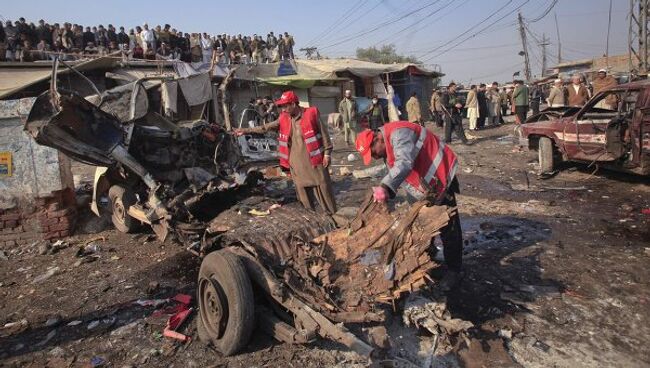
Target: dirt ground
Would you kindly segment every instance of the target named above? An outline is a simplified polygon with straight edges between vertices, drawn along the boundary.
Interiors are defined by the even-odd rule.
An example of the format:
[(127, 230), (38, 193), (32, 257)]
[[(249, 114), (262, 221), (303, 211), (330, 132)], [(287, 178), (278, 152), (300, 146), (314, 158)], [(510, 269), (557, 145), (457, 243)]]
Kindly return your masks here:
[[(650, 365), (650, 276), (650, 216), (641, 211), (650, 208), (650, 185), (642, 178), (604, 171), (582, 165), (566, 164), (556, 176), (541, 180), (536, 174), (536, 152), (513, 152), (512, 124), (475, 132), (473, 145), (451, 144), (461, 159), (459, 205), (465, 241), (463, 283), (447, 296), (451, 315), (474, 322), (467, 339), (455, 338), (446, 339), (449, 353), (432, 355), (433, 336), (404, 326), (397, 312), (386, 324), (397, 366), (472, 367), (637, 367)], [(7, 259), (0, 259), (0, 327), (18, 322), (0, 330), (0, 367), (85, 367), (92, 366), (127, 367), (258, 367), (367, 366), (367, 361), (343, 346), (323, 340), (302, 347), (279, 343), (257, 330), (245, 352), (233, 357), (223, 357), (198, 341), (195, 318), (180, 330), (194, 339), (185, 345), (160, 337), (167, 319), (153, 314), (155, 308), (132, 303), (139, 299), (169, 298), (179, 293), (194, 294), (200, 261), (177, 245), (160, 243), (150, 232), (129, 235), (117, 232), (110, 224), (84, 209), (77, 233), (56, 249), (47, 249), (41, 244), (4, 250)], [(358, 207), (367, 188), (379, 179), (357, 179), (339, 172), (362, 167), (359, 160), (348, 162), (347, 157), (353, 150), (344, 147), (337, 135), (333, 166), (338, 207)], [(80, 191), (92, 177), (92, 167), (73, 165)], [(78, 248), (90, 242), (100, 247), (91, 257), (76, 257)], [(355, 326), (352, 330), (360, 332), (365, 326)], [(429, 126), (440, 135), (440, 129)]]

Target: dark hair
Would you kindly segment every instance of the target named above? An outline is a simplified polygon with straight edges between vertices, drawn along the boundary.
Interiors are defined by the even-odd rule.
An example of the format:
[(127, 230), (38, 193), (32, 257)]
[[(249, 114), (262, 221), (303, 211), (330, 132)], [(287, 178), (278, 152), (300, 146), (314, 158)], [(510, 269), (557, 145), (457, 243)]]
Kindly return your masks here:
[(476, 88), (476, 85), (472, 85), (474, 84), (470, 85), (470, 89), (472, 89)]
[(450, 82), (447, 88), (449, 88), (453, 86), (456, 86), (456, 83), (455, 82), (451, 82), (451, 84)]
[(412, 92), (411, 96), (413, 97), (417, 96), (417, 93), (416, 92)]
[(482, 82), (479, 86), (479, 87), (483, 88), (481, 87), (485, 87), (487, 86), (483, 83)]

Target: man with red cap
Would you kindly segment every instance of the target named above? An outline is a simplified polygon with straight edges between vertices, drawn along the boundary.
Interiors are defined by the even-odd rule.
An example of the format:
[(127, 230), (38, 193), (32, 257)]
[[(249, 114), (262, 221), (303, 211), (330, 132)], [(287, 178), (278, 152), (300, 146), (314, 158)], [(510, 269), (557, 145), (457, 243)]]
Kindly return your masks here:
[[(459, 193), (459, 184), (455, 175), (458, 165), (455, 153), (434, 134), (422, 126), (404, 121), (399, 121), (386, 124), (376, 132), (365, 130), (359, 134), (356, 140), (356, 148), (362, 155), (364, 164), (368, 165), (372, 158), (384, 160), (389, 169), (387, 174), (381, 181), (380, 185), (372, 188), (375, 202), (384, 202), (390, 198), (394, 198), (400, 186), (404, 189), (410, 202), (421, 200), (428, 200), (430, 204), (456, 207), (455, 193)], [(449, 223), (441, 230), (440, 235), (444, 247), (443, 252), (448, 271), (441, 284), (442, 289), (450, 289), (459, 282), (462, 263), (462, 233), (459, 217), (457, 213), (450, 218)], [(432, 238), (430, 249), (432, 258), (436, 251)]]
[(316, 200), (325, 212), (333, 215), (337, 210), (328, 168), (333, 147), (327, 127), (322, 124), (318, 109), (314, 107), (303, 108), (299, 106), (299, 99), (293, 91), (286, 91), (275, 103), (281, 111), (279, 119), (262, 127), (240, 129), (235, 132), (240, 135), (246, 133), (264, 133), (271, 130), (278, 131), (278, 149), (280, 164), (283, 170), (289, 171), (296, 187), (297, 197), (305, 208), (314, 209)]

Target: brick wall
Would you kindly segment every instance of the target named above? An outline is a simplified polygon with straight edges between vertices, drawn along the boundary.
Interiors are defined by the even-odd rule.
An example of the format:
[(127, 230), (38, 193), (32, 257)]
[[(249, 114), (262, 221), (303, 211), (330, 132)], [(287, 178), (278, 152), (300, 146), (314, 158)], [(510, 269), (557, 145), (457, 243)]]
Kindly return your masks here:
[(77, 215), (75, 194), (71, 187), (63, 190), (54, 192), (48, 197), (36, 198), (33, 202), (20, 204), (10, 209), (0, 210), (0, 247), (9, 247), (27, 244), (40, 240), (54, 240), (71, 235), (75, 227)]

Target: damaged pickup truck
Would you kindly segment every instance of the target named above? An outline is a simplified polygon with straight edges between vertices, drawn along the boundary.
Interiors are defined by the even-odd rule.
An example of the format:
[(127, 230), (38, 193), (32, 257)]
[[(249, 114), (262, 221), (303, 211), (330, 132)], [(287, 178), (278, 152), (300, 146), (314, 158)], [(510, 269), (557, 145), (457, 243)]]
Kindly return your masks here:
[[(118, 231), (131, 232), (146, 223), (161, 240), (178, 243), (202, 259), (197, 286), (199, 337), (227, 356), (244, 348), (256, 326), (286, 343), (307, 343), (319, 336), (337, 341), (368, 357), (376, 348), (347, 330), (343, 323), (381, 323), (402, 295), (419, 289), (431, 282), (428, 273), (437, 266), (427, 251), (431, 240), (447, 222), (456, 209), (419, 203), (400, 212), (390, 213), (385, 205), (374, 203), (369, 195), (354, 219), (339, 230), (330, 216), (304, 209), (296, 202), (282, 202), (264, 192), (263, 177), (242, 154), (236, 138), (220, 126), (203, 121), (172, 122), (149, 113), (133, 113), (137, 103), (123, 103), (136, 100), (141, 91), (140, 80), (121, 87), (124, 94), (109, 90), (90, 98), (59, 88), (53, 76), (50, 90), (38, 97), (24, 127), (37, 142), (60, 150), (74, 159), (104, 168), (99, 173), (107, 179), (98, 182), (109, 195), (111, 215)], [(436, 316), (443, 331), (454, 333), (456, 325), (447, 312)], [(247, 212), (250, 207), (271, 209), (256, 217)], [(119, 103), (131, 108), (121, 119), (116, 110)]]
[[(583, 108), (569, 107), (545, 110), (530, 118), (521, 127), (522, 145), (538, 151), (541, 173), (547, 173), (556, 170), (561, 161), (571, 161), (598, 165), (609, 169), (650, 176), (650, 81), (645, 80), (620, 85), (596, 94)], [(610, 109), (602, 106), (610, 106)]]

